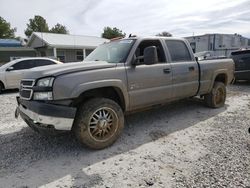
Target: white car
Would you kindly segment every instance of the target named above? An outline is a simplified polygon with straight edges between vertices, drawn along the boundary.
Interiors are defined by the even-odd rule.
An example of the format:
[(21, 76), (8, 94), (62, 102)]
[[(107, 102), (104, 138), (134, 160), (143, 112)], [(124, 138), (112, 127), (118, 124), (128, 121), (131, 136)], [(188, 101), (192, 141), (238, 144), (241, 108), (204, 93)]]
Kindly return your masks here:
[(63, 64), (63, 63), (53, 59), (40, 57), (35, 57), (31, 58), (23, 58), (14, 60), (9, 62), (5, 64), (0, 67), (0, 94), (3, 90), (10, 89), (18, 89), (19, 87), (20, 81), (22, 77), (23, 74), (29, 69), (41, 66), (53, 65), (58, 64)]

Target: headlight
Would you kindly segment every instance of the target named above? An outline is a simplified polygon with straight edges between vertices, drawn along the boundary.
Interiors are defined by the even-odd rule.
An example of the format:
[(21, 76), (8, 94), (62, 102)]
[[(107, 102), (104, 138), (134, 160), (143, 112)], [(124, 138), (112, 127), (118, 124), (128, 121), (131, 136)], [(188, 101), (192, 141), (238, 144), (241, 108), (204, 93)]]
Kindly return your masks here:
[(34, 100), (53, 100), (53, 97), (52, 92), (34, 92), (33, 97)]
[(54, 79), (54, 77), (46, 77), (48, 78), (43, 78), (38, 80), (36, 86), (43, 87), (52, 87)]

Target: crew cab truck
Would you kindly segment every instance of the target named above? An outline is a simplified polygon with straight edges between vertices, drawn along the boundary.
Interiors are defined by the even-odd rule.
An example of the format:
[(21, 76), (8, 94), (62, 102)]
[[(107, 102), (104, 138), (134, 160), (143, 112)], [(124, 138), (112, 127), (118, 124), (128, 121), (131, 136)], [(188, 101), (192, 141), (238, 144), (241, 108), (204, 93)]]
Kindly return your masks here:
[(233, 78), (234, 68), (234, 64), (231, 59), (205, 60), (201, 63), (197, 62), (192, 52), (190, 45), (186, 40), (177, 38), (153, 37), (132, 37), (113, 41), (101, 45), (94, 50), (83, 62), (66, 64), (61, 66), (39, 67), (26, 74), (24, 79), (21, 81), (20, 92), (20, 97), (17, 97), (18, 107), (17, 106), (16, 117), (20, 113), (23, 120), (33, 129), (38, 132), (72, 131), (81, 143), (93, 149), (101, 149), (109, 146), (115, 142), (121, 133), (124, 126), (124, 114), (157, 105), (195, 96), (201, 96), (209, 107), (216, 108), (224, 106), (226, 96), (226, 85), (230, 83)]

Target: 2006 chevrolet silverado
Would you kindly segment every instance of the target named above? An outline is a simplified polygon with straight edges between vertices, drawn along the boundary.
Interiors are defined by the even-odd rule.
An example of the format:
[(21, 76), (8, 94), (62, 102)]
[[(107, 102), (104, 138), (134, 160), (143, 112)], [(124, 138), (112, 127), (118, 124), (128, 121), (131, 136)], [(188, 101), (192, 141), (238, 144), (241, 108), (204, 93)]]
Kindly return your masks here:
[(141, 109), (185, 98), (196, 96), (201, 96), (209, 107), (216, 108), (224, 105), (226, 97), (226, 85), (230, 83), (233, 78), (234, 68), (234, 62), (230, 59), (210, 60), (206, 60), (201, 63), (197, 62), (187, 41), (183, 39), (158, 37), (145, 38), (133, 37), (116, 40), (104, 44), (95, 49), (83, 62), (66, 64), (59, 66), (54, 66), (37, 68), (32, 71), (21, 81), (20, 92), (20, 97), (17, 97), (18, 105), (16, 115), (20, 114), (26, 123), (37, 132), (61, 130), (69, 130), (73, 131), (79, 141), (89, 147), (96, 149), (101, 149), (111, 145), (120, 135), (124, 126), (124, 114)]

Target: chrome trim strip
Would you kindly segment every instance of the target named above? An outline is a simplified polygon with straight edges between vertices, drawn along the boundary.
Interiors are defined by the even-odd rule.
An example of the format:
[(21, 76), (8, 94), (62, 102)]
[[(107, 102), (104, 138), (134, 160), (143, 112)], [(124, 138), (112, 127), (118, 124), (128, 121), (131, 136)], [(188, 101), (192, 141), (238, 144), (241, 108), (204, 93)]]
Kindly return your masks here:
[(22, 79), (21, 82), (22, 84), (22, 81), (32, 81), (32, 85), (25, 85), (21, 84), (22, 87), (29, 87), (29, 88), (34, 86), (35, 84), (35, 79)]
[(34, 123), (39, 123), (47, 125), (52, 125), (54, 126), (56, 130), (71, 130), (73, 123), (74, 119), (68, 118), (54, 117), (41, 115), (34, 112), (28, 109), (26, 109), (21, 105), (19, 105), (19, 110), (26, 115), (31, 119), (32, 119)]

